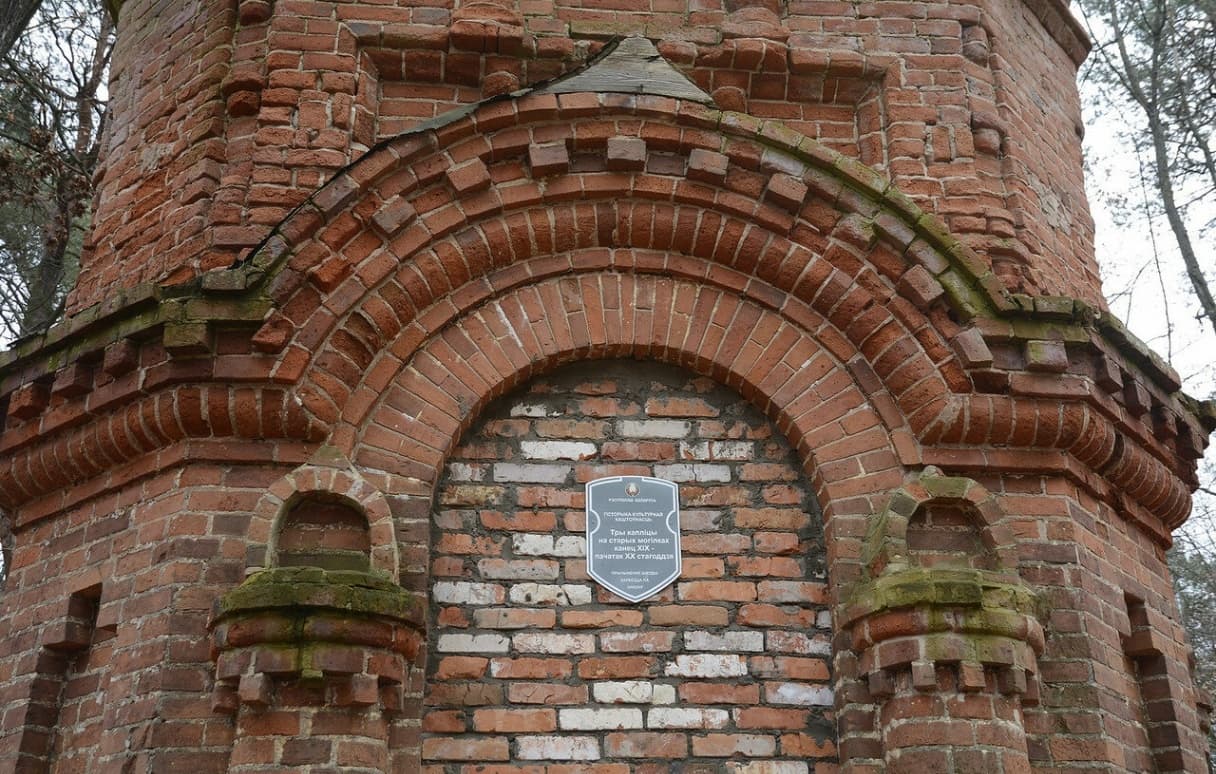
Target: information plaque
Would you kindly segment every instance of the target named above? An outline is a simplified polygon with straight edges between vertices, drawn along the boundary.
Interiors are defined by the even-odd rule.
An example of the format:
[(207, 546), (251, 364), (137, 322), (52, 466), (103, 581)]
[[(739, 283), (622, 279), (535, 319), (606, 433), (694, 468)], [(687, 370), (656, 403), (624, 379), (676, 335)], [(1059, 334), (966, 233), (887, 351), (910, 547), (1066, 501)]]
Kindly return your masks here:
[(680, 574), (681, 564), (678, 486), (670, 481), (643, 476), (621, 476), (596, 480), (586, 483), (587, 524), (587, 573), (608, 590), (632, 602), (641, 601), (664, 589)]

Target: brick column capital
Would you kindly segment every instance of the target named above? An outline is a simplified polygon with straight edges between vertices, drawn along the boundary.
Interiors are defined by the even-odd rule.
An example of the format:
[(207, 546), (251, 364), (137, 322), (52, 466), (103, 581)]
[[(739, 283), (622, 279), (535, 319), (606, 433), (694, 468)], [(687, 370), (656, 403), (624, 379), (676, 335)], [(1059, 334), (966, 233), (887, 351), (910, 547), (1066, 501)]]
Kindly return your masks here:
[(310, 682), (324, 693), (324, 703), (336, 706), (379, 706), (388, 712), (402, 707), (402, 690), (410, 660), (417, 654), (422, 639), (423, 605), (413, 594), (374, 572), (329, 571), (313, 567), (276, 567), (255, 574), (219, 600), (211, 626), (216, 664), (215, 710), (234, 712), (241, 706), (265, 707), (276, 705), (275, 682)]

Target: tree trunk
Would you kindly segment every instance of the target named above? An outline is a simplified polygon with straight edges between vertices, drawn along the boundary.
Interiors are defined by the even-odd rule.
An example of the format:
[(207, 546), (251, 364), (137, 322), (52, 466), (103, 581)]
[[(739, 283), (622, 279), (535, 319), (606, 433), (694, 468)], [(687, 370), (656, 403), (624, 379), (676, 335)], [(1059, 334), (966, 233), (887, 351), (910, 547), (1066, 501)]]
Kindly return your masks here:
[(1175, 238), (1192, 286), (1201, 307), (1202, 313), (1216, 333), (1216, 303), (1198, 260), (1180, 211), (1175, 202), (1173, 184), (1170, 174), (1166, 134), (1159, 115), (1149, 113), (1149, 121), (1154, 150), (1157, 187), (1162, 199), (1162, 205)]

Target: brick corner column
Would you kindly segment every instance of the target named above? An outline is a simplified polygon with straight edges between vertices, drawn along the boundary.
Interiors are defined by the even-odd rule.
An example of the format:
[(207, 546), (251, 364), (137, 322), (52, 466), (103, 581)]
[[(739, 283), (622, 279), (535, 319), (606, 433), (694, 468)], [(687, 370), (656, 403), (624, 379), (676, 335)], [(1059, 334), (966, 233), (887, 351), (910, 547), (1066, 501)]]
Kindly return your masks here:
[[(854, 715), (862, 705), (869, 705), (872, 718), (857, 725), (875, 770), (890, 772), (981, 771), (997, 774), (1030, 772), (1022, 705), (1037, 702), (1036, 661), (1044, 646), (1044, 633), (1038, 618), (1039, 603), (1036, 594), (1011, 574), (969, 568), (901, 568), (858, 584), (843, 607), (841, 619), (850, 647), (855, 699), (850, 710)], [(851, 744), (842, 730), (842, 749)]]
[(369, 572), (324, 570), (316, 567), (278, 567), (258, 572), (219, 601), (212, 628), (216, 673), (213, 708), (235, 715), (236, 735), (228, 771), (242, 772), (289, 766), (300, 772), (347, 767), (391, 771), (390, 733), (396, 720), (420, 709), (407, 705), (405, 689), (410, 666), (421, 645), (424, 613), (420, 600), (391, 581)]

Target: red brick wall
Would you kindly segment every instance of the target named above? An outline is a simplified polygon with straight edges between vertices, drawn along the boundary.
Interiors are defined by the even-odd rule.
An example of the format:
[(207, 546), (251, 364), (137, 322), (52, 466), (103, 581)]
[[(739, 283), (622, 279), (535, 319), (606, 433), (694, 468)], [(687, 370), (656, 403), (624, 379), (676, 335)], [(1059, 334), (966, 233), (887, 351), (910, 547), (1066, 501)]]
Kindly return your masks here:
[[(1080, 45), (1054, 4), (790, 2), (781, 13), (645, 0), (512, 6), (241, 1), (235, 7), (130, 1), (123, 9), (97, 221), (71, 311), (108, 299), (104, 317), (81, 315), (0, 367), (0, 490), (15, 522), (13, 565), (0, 622), (0, 766), (196, 771), (346, 765), (455, 772), (543, 754), (558, 774), (597, 760), (609, 772), (715, 768), (732, 751), (728, 772), (799, 772), (841, 764), (852, 771), (1147, 769), (1200, 771), (1200, 715), (1162, 548), (1184, 514), (1203, 425), (1167, 370), (1067, 299), (1013, 300), (985, 280), (986, 261), (1009, 289), (1069, 295), (1101, 306), (1081, 185), (1074, 72)], [(265, 644), (212, 619), (213, 605), (269, 560), (278, 518), (300, 491), (340, 497), (369, 519), (350, 543), (400, 598), (428, 594), (427, 658), (404, 687), (405, 640), (373, 642), (328, 673), (239, 660)], [(589, 476), (622, 471), (683, 476), (686, 576), (654, 600), (622, 605), (583, 577), (581, 487)], [(925, 627), (984, 614), (968, 599), (861, 610), (877, 517), (924, 475), (985, 488), (981, 522), (967, 522), (949, 496), (906, 518), (907, 559), (1014, 588), (981, 630), (998, 638), (992, 650), (933, 650), (958, 638)], [(450, 109), (581, 65), (607, 35), (643, 25), (665, 56), (727, 109), (775, 119), (894, 180), (893, 187), (775, 125), (653, 96), (532, 94), (488, 104), (451, 123), (380, 145), (304, 207), (292, 209), (377, 141)], [(178, 282), (242, 256), (291, 211), (281, 235), (239, 271), (211, 273), (204, 289), (131, 308), (116, 290), (141, 281)], [(1012, 600), (1030, 588), (1043, 597), (1046, 637)], [(535, 373), (588, 356), (644, 358), (676, 365), (588, 362), (533, 380)], [(306, 561), (288, 538), (277, 558)], [(979, 260), (951, 245), (953, 234), (977, 250)], [(938, 217), (921, 220), (902, 193)]]
[(179, 282), (202, 270), (224, 264), (227, 256), (216, 257), (204, 229), (212, 224), (212, 197), (219, 186), (229, 152), (224, 135), (226, 118), (221, 86), (232, 53), (234, 14), (230, 3), (173, 3), (148, 0), (125, 2), (117, 24), (118, 35), (111, 68), (109, 115), (107, 120), (93, 228), (86, 242), (79, 279), (67, 305), (73, 311), (99, 302), (109, 291), (143, 282)]
[(214, 666), (206, 631), (213, 601), (243, 577), (250, 511), (281, 470), (195, 462), (189, 466), (118, 482), (132, 471), (115, 472), (114, 487), (83, 486), (62, 494), (69, 500), (56, 517), (22, 526), (3, 596), (5, 611), (0, 630), (5, 649), (0, 661), (6, 708), (0, 765), (5, 771), (120, 771), (138, 761), (154, 770), (225, 772), (234, 737), (231, 721), (212, 712), (209, 692)]
[(734, 3), (621, 2), (610, 7), (538, 3), (498, 6), (468, 3), (334, 4), (295, 0), (241, 3), (235, 15), (217, 4), (179, 9), (132, 0), (123, 9), (114, 69), (112, 118), (93, 233), (69, 312), (97, 304), (109, 291), (144, 281), (176, 283), (240, 257), (301, 201), (372, 144), (457, 106), (542, 81), (576, 68), (611, 35), (644, 33), (722, 108), (775, 119), (879, 170), (973, 247), (1014, 291), (1070, 295), (1102, 306), (1082, 177), (1076, 61), (1084, 47), (1062, 8), (1038, 2), (1048, 25), (1021, 3), (790, 3), (777, 15), (756, 7), (728, 13)]
[[(455, 449), (438, 492), (432, 539), (431, 618), (423, 755), (439, 771), (460, 761), (622, 761), (657, 764), (674, 759), (704, 764), (725, 759), (787, 762), (772, 771), (805, 771), (809, 761), (822, 773), (835, 758), (833, 700), (830, 673), (830, 627), (821, 518), (797, 460), (778, 430), (735, 393), (680, 369), (635, 361), (608, 361), (566, 367), (493, 404)], [(583, 484), (610, 475), (655, 475), (680, 482), (683, 570), (676, 582), (649, 600), (630, 604), (600, 587), (586, 575)]]

